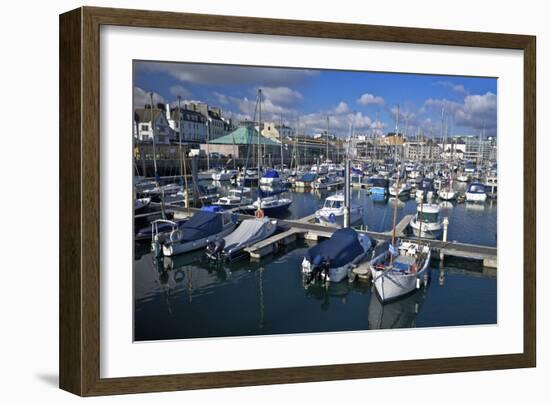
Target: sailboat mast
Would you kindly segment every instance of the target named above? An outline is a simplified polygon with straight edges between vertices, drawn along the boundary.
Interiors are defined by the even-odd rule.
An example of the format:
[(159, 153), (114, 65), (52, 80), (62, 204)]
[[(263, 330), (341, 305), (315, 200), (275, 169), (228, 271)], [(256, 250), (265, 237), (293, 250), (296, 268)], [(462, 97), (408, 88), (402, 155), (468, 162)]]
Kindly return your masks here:
[(394, 165), (395, 169), (397, 166), (397, 145), (398, 136), (399, 116), (400, 113), (399, 110), (399, 105), (397, 105), (396, 124), (395, 128), (394, 145)]
[(179, 142), (180, 164), (180, 173), (183, 177), (182, 186), (185, 186), (184, 191), (185, 203), (187, 207), (188, 213), (189, 215), (190, 201), (188, 191), (188, 187), (186, 167), (185, 154), (182, 146), (183, 130), (183, 123), (181, 107), (181, 96), (178, 96), (178, 107), (179, 129)]
[(257, 163), (258, 185), (259, 183), (260, 172), (261, 162), (261, 130), (262, 132), (261, 123), (261, 96), (262, 92), (260, 88), (258, 91), (258, 148)]
[(280, 158), (281, 172), (284, 168), (284, 158), (283, 139), (282, 131), (283, 127), (283, 120), (282, 115), (281, 113), (280, 118), (279, 134), (280, 146)]
[(153, 101), (153, 92), (150, 92), (150, 106), (151, 106), (150, 110), (151, 122), (152, 138), (153, 154), (154, 174), (157, 185), (159, 185), (158, 180), (157, 162), (156, 159), (156, 143), (154, 115), (154, 109), (153, 111), (154, 106)]
[(325, 161), (328, 160), (329, 146), (329, 136), (330, 122), (328, 114), (327, 116), (327, 125), (326, 142), (326, 150)]

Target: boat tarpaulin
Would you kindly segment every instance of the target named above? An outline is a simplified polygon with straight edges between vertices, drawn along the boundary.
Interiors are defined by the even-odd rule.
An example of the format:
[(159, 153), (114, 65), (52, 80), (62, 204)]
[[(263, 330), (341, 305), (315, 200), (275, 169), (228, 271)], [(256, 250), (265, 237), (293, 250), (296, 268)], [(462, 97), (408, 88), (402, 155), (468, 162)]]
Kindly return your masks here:
[(307, 182), (311, 182), (316, 179), (317, 175), (314, 173), (306, 173), (298, 180), (300, 181)]
[(182, 226), (183, 236), (183, 241), (192, 241), (208, 237), (209, 236), (221, 232), (223, 228), (222, 215), (220, 214), (208, 211), (198, 211)]
[(365, 252), (359, 241), (357, 232), (350, 228), (343, 228), (335, 231), (331, 238), (316, 245), (308, 250), (305, 257), (309, 262), (313, 262), (317, 256), (321, 256), (324, 261), (329, 260), (332, 268), (340, 267), (352, 261), (358, 256)]
[(275, 170), (269, 170), (262, 176), (265, 178), (279, 178), (279, 175), (277, 171)]

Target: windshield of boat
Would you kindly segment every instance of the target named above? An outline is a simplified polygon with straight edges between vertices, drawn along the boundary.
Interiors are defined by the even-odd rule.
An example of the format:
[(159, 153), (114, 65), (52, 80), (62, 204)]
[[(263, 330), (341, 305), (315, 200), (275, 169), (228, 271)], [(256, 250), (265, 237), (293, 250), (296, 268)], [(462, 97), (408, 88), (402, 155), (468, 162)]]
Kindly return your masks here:
[(438, 213), (436, 213), (418, 212), (418, 220), (427, 223), (434, 223), (438, 222)]
[(334, 200), (326, 199), (324, 207), (327, 208), (341, 208), (342, 206), (342, 202), (338, 200)]

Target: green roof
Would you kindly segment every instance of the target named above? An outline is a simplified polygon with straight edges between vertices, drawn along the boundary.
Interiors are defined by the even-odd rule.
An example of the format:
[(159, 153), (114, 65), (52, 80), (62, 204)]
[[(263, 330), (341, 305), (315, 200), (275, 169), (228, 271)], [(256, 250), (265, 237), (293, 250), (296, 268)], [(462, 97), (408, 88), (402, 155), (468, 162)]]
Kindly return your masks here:
[[(210, 144), (218, 144), (241, 145), (258, 144), (258, 132), (255, 128), (249, 127), (240, 127), (234, 131), (229, 134), (216, 139), (210, 141)], [(280, 144), (262, 135), (260, 138), (260, 144), (270, 146), (280, 146)]]

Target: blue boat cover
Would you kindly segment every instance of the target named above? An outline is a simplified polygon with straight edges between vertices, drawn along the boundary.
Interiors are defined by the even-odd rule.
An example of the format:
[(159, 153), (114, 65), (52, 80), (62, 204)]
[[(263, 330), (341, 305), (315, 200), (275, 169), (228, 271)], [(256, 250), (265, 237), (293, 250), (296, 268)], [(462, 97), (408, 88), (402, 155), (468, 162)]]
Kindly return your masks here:
[(208, 237), (209, 236), (221, 232), (223, 228), (222, 215), (217, 213), (201, 210), (193, 215), (181, 228), (183, 233), (183, 242), (196, 240)]
[(317, 175), (314, 173), (306, 173), (298, 180), (300, 181), (307, 182), (311, 182), (316, 179)]
[(203, 206), (201, 209), (201, 211), (206, 211), (216, 213), (214, 212), (219, 212), (223, 210), (221, 207), (221, 206), (214, 205), (211, 205), (207, 206)]
[(263, 176), (263, 177), (268, 178), (279, 178), (279, 175), (277, 171), (275, 170), (268, 170)]
[(364, 252), (362, 247), (358, 240), (358, 236), (356, 231), (350, 228), (343, 228), (337, 230), (330, 239), (329, 239), (320, 243), (307, 250), (305, 258), (310, 262), (317, 260), (316, 257), (321, 256), (324, 260), (329, 259), (331, 268), (341, 267), (352, 261), (358, 256)]

